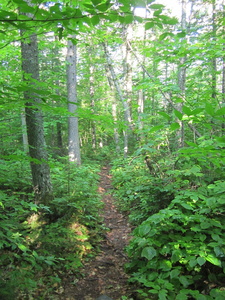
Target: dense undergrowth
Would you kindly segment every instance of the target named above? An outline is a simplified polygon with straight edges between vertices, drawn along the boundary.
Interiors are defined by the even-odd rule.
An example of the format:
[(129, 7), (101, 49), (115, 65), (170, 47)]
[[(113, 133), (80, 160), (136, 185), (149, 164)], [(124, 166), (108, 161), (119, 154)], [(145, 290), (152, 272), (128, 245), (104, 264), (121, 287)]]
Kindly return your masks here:
[(130, 221), (135, 227), (132, 233), (133, 238), (127, 248), (127, 252), (130, 260), (126, 267), (131, 276), (131, 284), (137, 284), (137, 288), (140, 299), (180, 300), (191, 299), (203, 300), (208, 299), (215, 299), (220, 300), (225, 299), (225, 182), (224, 168), (225, 160), (224, 140), (220, 138), (192, 144), (172, 155), (159, 150), (155, 151), (151, 149), (147, 157), (140, 155), (140, 150), (137, 156), (125, 160), (121, 159), (115, 161), (112, 168), (113, 182), (118, 203), (121, 209), (129, 214)]
[(50, 207), (33, 203), (33, 197), (29, 167), (29, 162), (24, 159), (18, 159), (18, 154), (14, 157), (1, 161), (0, 174), (0, 229), (0, 277), (0, 298), (4, 300), (27, 299), (28, 295), (36, 299), (54, 299), (54, 295), (60, 292), (64, 280), (71, 276), (80, 276), (79, 269), (82, 265), (82, 261), (91, 257), (97, 250), (102, 228), (99, 212), (102, 204), (97, 193), (99, 165), (95, 164), (79, 166), (69, 165), (66, 159), (50, 160), (51, 171), (55, 197)]

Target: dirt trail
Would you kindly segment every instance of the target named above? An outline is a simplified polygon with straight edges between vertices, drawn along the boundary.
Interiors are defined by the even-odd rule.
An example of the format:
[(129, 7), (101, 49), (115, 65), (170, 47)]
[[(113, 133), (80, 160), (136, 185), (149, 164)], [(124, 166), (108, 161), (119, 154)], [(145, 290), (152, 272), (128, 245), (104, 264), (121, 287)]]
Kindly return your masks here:
[(105, 204), (102, 214), (104, 221), (104, 225), (110, 229), (110, 231), (106, 232), (105, 237), (100, 246), (101, 252), (94, 258), (85, 265), (82, 271), (84, 277), (78, 281), (76, 285), (67, 288), (66, 296), (65, 293), (63, 300), (94, 300), (99, 296), (103, 294), (108, 296), (115, 300), (120, 300), (123, 295), (128, 296), (132, 293), (127, 283), (127, 276), (124, 271), (124, 265), (127, 261), (127, 258), (123, 251), (124, 248), (129, 242), (131, 229), (127, 220), (116, 208), (114, 198), (110, 195), (111, 183), (111, 178), (108, 167), (104, 167), (101, 172), (100, 176), (99, 192), (102, 196), (102, 200)]

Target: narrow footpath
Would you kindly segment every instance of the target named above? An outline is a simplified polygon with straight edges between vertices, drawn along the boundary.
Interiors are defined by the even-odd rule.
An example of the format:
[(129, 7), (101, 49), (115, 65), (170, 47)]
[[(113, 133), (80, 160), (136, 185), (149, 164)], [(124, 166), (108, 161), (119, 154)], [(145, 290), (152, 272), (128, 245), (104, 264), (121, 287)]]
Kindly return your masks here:
[(131, 229), (126, 217), (119, 213), (115, 205), (115, 201), (110, 193), (112, 188), (111, 183), (111, 178), (108, 167), (103, 167), (100, 174), (99, 192), (102, 196), (102, 200), (105, 204), (102, 213), (103, 220), (105, 226), (111, 230), (106, 232), (103, 240), (100, 245), (101, 252), (94, 258), (86, 263), (82, 271), (83, 277), (74, 286), (70, 287), (64, 295), (65, 296), (64, 300), (94, 300), (101, 295), (106, 295), (110, 297), (114, 300), (121, 300), (123, 296), (131, 297), (131, 291), (130, 287), (127, 283), (127, 276), (124, 271), (124, 265), (127, 261), (127, 258), (123, 250), (128, 243), (130, 238)]

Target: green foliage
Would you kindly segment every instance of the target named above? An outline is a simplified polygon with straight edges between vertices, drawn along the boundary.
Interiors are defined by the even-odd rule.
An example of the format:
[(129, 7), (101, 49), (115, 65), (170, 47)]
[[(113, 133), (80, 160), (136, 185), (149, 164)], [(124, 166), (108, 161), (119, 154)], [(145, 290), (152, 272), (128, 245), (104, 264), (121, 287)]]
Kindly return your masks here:
[(224, 139), (216, 137), (214, 139), (208, 140), (202, 138), (195, 144), (191, 142), (189, 147), (180, 149), (175, 157), (161, 152), (152, 150), (146, 158), (147, 166), (144, 165), (144, 158), (139, 156), (122, 161), (116, 161), (112, 170), (113, 180), (120, 206), (123, 210), (128, 211), (130, 219), (136, 226), (132, 234), (133, 238), (127, 248), (127, 252), (130, 260), (126, 267), (131, 276), (130, 282), (139, 284), (138, 293), (145, 299), (215, 299), (224, 297), (225, 263), (225, 232), (224, 209), (225, 199), (224, 194), (225, 182), (224, 171), (225, 163), (224, 143)]
[(151, 214), (157, 213), (160, 209), (167, 207), (167, 206), (173, 198), (174, 193), (176, 189), (172, 176), (168, 177), (164, 176), (164, 173), (169, 170), (173, 164), (173, 159), (167, 158), (162, 158), (156, 165), (154, 162), (155, 156), (153, 153), (152, 158), (152, 173), (150, 174), (145, 162), (144, 156), (139, 156), (125, 160), (118, 159), (113, 162), (113, 166), (111, 171), (113, 175), (113, 184), (115, 188), (114, 194), (115, 193), (120, 209), (129, 213), (129, 217), (131, 222), (136, 225), (147, 218)]
[[(1, 172), (5, 174), (1, 182), (3, 189), (0, 194), (0, 226), (1, 230), (0, 249), (0, 271), (1, 275), (0, 288), (1, 299), (14, 299), (18, 296), (31, 295), (35, 298), (47, 298), (49, 293), (54, 295), (54, 290), (58, 288), (63, 277), (64, 272), (79, 275), (78, 271), (86, 257), (97, 251), (100, 238), (100, 233), (103, 229), (99, 215), (102, 205), (97, 194), (98, 172), (98, 167), (93, 164), (92, 166), (87, 165), (80, 167), (71, 164), (50, 160), (53, 177), (53, 183), (55, 187), (55, 198), (48, 208), (33, 202), (33, 195), (25, 192), (31, 184), (29, 176), (25, 185), (25, 175), (29, 166), (20, 162), (11, 163), (8, 174), (5, 170), (9, 165), (8, 161), (2, 159)], [(17, 183), (13, 191), (13, 181)], [(22, 175), (24, 169), (24, 176), (18, 176), (20, 171)]]

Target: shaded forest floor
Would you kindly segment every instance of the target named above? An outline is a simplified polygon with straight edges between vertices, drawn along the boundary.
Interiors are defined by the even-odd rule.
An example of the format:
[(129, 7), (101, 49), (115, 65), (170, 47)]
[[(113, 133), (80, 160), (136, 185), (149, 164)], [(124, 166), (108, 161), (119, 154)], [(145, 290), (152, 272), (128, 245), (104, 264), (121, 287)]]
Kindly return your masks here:
[(127, 282), (127, 276), (124, 271), (124, 265), (127, 261), (127, 257), (123, 251), (125, 246), (128, 244), (130, 237), (131, 229), (126, 217), (121, 214), (116, 208), (115, 201), (110, 193), (111, 185), (111, 178), (108, 167), (103, 167), (100, 174), (99, 192), (102, 196), (102, 200), (104, 203), (104, 207), (102, 211), (102, 216), (105, 227), (109, 228), (100, 244), (100, 253), (94, 258), (85, 263), (83, 269), (81, 270), (83, 277), (77, 281), (77, 283), (72, 285), (69, 281), (64, 288), (64, 292), (60, 296), (59, 300), (94, 300), (99, 296), (103, 294), (108, 296), (115, 300), (121, 300), (123, 295), (129, 297), (132, 293), (131, 288)]

